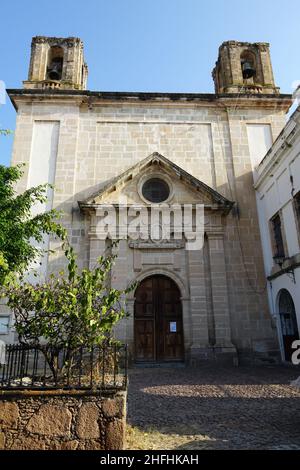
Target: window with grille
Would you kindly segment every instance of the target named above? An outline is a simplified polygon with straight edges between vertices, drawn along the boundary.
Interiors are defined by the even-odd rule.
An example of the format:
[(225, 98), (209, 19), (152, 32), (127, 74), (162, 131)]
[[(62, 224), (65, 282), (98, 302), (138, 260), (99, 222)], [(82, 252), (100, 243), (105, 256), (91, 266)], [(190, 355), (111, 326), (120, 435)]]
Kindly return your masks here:
[(292, 335), (297, 334), (298, 330), (297, 320), (296, 315), (294, 303), (292, 298), (289, 292), (285, 289), (281, 289), (279, 293), (279, 310), (281, 322), (282, 332), (283, 335)]
[(274, 257), (284, 257), (285, 255), (284, 245), (282, 233), (281, 220), (279, 213), (273, 217), (271, 221), (273, 233), (274, 247)]
[(294, 197), (294, 203), (296, 219), (298, 230), (299, 233), (300, 229), (300, 190)]

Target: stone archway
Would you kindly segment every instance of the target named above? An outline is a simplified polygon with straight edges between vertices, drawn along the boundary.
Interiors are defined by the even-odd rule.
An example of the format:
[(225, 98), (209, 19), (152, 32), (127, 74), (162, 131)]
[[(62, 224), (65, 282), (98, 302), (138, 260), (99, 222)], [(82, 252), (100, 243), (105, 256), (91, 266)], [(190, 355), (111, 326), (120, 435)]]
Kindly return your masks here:
[(153, 275), (146, 278), (140, 283), (135, 292), (134, 315), (134, 354), (136, 362), (157, 362), (182, 361), (184, 358), (184, 346), (181, 295), (178, 287), (172, 279), (164, 275)]
[(278, 296), (278, 305), (282, 337), (284, 352), (284, 357), (286, 361), (291, 361), (291, 356), (294, 351), (291, 346), (294, 341), (299, 339), (299, 333), (294, 303), (292, 297), (287, 289), (280, 289)]

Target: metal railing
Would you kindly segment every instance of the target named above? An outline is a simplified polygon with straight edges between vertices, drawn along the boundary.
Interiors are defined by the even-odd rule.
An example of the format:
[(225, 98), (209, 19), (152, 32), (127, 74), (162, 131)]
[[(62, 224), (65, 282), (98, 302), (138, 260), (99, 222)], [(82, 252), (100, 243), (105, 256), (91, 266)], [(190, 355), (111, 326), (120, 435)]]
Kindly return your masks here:
[[(63, 349), (58, 352), (48, 347), (42, 347), (36, 348), (20, 344), (6, 345), (4, 364), (0, 365), (0, 389), (37, 389), (42, 390), (55, 389), (99, 390), (125, 390), (127, 386), (128, 364), (127, 346), (115, 344), (89, 348), (81, 347), (74, 350)], [(53, 365), (53, 361), (49, 360), (55, 354), (55, 369)]]

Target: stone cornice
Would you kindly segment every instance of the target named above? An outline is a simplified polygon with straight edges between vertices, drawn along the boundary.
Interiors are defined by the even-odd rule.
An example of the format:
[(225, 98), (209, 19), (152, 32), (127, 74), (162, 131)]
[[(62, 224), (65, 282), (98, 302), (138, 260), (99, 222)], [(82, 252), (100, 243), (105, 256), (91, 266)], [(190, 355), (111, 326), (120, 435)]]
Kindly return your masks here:
[(273, 169), (275, 165), (277, 166), (279, 162), (286, 155), (287, 151), (291, 146), (292, 141), (300, 134), (300, 106), (299, 106), (289, 120), (286, 125), (280, 133), (267, 153), (263, 159), (257, 167), (258, 175), (253, 188), (258, 189), (262, 185), (266, 178), (270, 173)]
[[(117, 211), (120, 207), (129, 209), (132, 208), (136, 209), (142, 207), (148, 210), (151, 210), (151, 205), (141, 204), (142, 203), (130, 204), (123, 206), (117, 203), (104, 202), (102, 203), (85, 203), (81, 201), (78, 201), (78, 204), (81, 210), (85, 212), (96, 213), (97, 209), (105, 208), (110, 207), (114, 207)], [(220, 212), (221, 214), (226, 215), (228, 214), (232, 207), (232, 204), (224, 207), (221, 205), (204, 203), (203, 205), (205, 210)], [(162, 209), (167, 206), (172, 210), (172, 204), (168, 204), (164, 206), (156, 205), (155, 207), (158, 209)], [(193, 210), (196, 210), (197, 204), (195, 203), (186, 203), (191, 206)], [(185, 205), (183, 203), (182, 207)]]
[(300, 253), (298, 253), (287, 259), (284, 262), (282, 267), (280, 269), (278, 266), (274, 266), (271, 271), (271, 274), (266, 278), (270, 281), (274, 280), (275, 279), (300, 267)]
[(221, 49), (227, 46), (240, 47), (247, 47), (252, 48), (256, 46), (260, 47), (261, 48), (266, 48), (270, 46), (270, 43), (266, 42), (258, 42), (252, 43), (248, 42), (244, 42), (233, 40), (227, 40), (229, 41), (224, 41), (219, 48), (220, 49)]
[(202, 93), (176, 93), (120, 92), (105, 92), (84, 90), (39, 89), (8, 89), (7, 92), (15, 108), (18, 109), (18, 102), (41, 102), (50, 103), (54, 101), (57, 103), (64, 103), (70, 100), (80, 105), (89, 107), (105, 105), (116, 105), (123, 103), (136, 106), (144, 106), (147, 101), (147, 106), (152, 105), (177, 106), (194, 107), (195, 105), (206, 106), (217, 106), (221, 104), (225, 107), (233, 107), (246, 108), (257, 107), (282, 109), (287, 111), (292, 103), (291, 94), (238, 94), (234, 93), (226, 94)]
[(41, 44), (60, 45), (65, 44), (71, 47), (75, 44), (82, 44), (82, 42), (80, 38), (76, 37), (68, 37), (64, 38), (52, 37), (40, 36), (36, 36), (32, 38), (32, 45), (37, 44)]

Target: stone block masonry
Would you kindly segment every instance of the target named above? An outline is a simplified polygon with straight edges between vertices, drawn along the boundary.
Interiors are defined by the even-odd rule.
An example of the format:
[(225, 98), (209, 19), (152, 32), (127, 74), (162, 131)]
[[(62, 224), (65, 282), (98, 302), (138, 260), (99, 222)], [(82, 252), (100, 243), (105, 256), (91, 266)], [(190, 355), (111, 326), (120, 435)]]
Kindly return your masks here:
[[(253, 185), (257, 165), (285, 124), (285, 115), (292, 103), (291, 96), (281, 94), (274, 80), (268, 44), (228, 41), (221, 45), (214, 73), (215, 94), (106, 92), (87, 90), (82, 44), (79, 38), (57, 38), (35, 37), (33, 43), (29, 75), (23, 89), (7, 91), (17, 112), (17, 123), (11, 164), (25, 163), (24, 174), (16, 188), (20, 193), (32, 185), (48, 182), (54, 184), (53, 207), (64, 212), (62, 221), (78, 256), (78, 267), (93, 267), (97, 259), (109, 250), (109, 241), (100, 240), (97, 231), (100, 212), (106, 204), (149, 204), (141, 194), (142, 185), (151, 170), (155, 176), (166, 180), (170, 190), (169, 204), (205, 204), (205, 240), (203, 250), (192, 254), (187, 252), (185, 244), (172, 250), (167, 244), (131, 247), (127, 240), (122, 240), (111, 280), (112, 287), (123, 289), (134, 280), (140, 282), (152, 276), (164, 276), (173, 280), (181, 292), (184, 352), (186, 360), (195, 363), (211, 357), (229, 360), (236, 351), (242, 361), (264, 353), (264, 359), (272, 363), (278, 350), (277, 332), (269, 310), (255, 193)], [(130, 317), (121, 321), (115, 330), (116, 338), (127, 344), (133, 357), (136, 346), (135, 298), (133, 292), (127, 303)], [(53, 253), (42, 263), (39, 274), (43, 279), (65, 268), (65, 260), (56, 241), (50, 238), (49, 246)], [(230, 212), (224, 211), (209, 198), (213, 190), (234, 204)], [(62, 64), (61, 80), (52, 80), (48, 73), (56, 59)], [(195, 190), (191, 177), (198, 179), (205, 191)], [(146, 158), (157, 155), (150, 166), (143, 166)], [(97, 432), (92, 425), (87, 431), (93, 435)], [(254, 72), (247, 77), (245, 70)], [(127, 171), (127, 179), (122, 176)]]
[(98, 394), (84, 391), (2, 391), (0, 398), (0, 450), (120, 450), (124, 448), (125, 444), (126, 414), (126, 392)]

